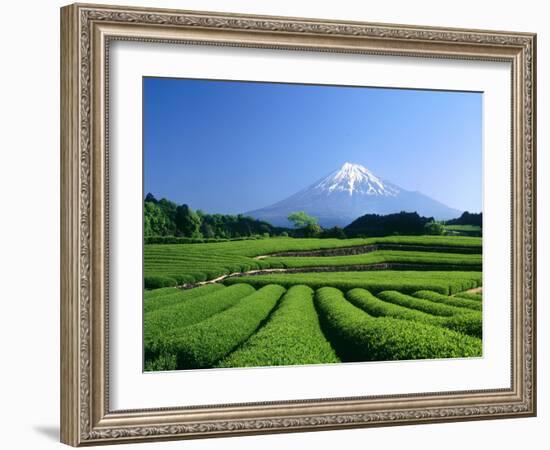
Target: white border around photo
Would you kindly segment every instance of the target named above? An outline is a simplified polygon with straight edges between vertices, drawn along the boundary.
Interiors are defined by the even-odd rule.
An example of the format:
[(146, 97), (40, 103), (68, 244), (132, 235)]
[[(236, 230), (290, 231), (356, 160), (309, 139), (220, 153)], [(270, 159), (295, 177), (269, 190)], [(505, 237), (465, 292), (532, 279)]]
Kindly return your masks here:
[[(308, 399), (492, 389), (510, 387), (511, 329), (510, 303), (511, 231), (510, 158), (511, 138), (510, 65), (506, 63), (328, 53), (127, 42), (111, 42), (110, 61), (110, 189), (110, 235), (109, 352), (110, 409), (117, 410)], [(483, 190), (484, 235), (483, 239), (484, 305), (483, 354), (482, 358), (345, 364), (243, 369), (219, 369), (149, 373), (142, 372), (142, 204), (142, 76), (219, 79), (478, 91), (483, 91)]]

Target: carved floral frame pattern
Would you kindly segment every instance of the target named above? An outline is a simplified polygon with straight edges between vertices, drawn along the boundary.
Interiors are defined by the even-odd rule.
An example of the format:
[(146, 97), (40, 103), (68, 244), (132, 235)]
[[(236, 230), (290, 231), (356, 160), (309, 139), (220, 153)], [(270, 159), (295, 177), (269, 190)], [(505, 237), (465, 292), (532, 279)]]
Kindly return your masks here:
[[(72, 446), (168, 438), (185, 438), (330, 429), (335, 428), (509, 417), (532, 416), (536, 412), (535, 319), (535, 225), (535, 64), (536, 36), (532, 34), (357, 23), (344, 23), (316, 20), (85, 5), (72, 5), (62, 9), (62, 334), (62, 388), (61, 439)], [(421, 394), (387, 397), (381, 408), (341, 407), (357, 400), (377, 402), (377, 398), (332, 399), (333, 407), (328, 400), (297, 401), (255, 404), (249, 415), (201, 420), (186, 419), (186, 407), (168, 411), (111, 412), (108, 406), (108, 369), (105, 359), (95, 369), (94, 352), (105, 355), (106, 348), (97, 348), (98, 342), (108, 348), (108, 333), (97, 329), (97, 310), (103, 319), (108, 320), (108, 303), (95, 305), (94, 285), (104, 290), (108, 283), (108, 274), (95, 257), (97, 252), (104, 260), (109, 247), (106, 238), (100, 243), (95, 232), (94, 220), (107, 221), (108, 195), (100, 202), (104, 212), (96, 220), (97, 172), (105, 169), (108, 160), (98, 165), (93, 162), (94, 131), (98, 126), (93, 95), (98, 86), (94, 80), (94, 26), (101, 23), (148, 27), (236, 31), (236, 38), (190, 40), (148, 37), (146, 32), (103, 37), (104, 55), (107, 65), (109, 41), (120, 39), (288, 49), (453, 58), (513, 61), (514, 68), (512, 92), (523, 101), (515, 105), (512, 123), (513, 161), (517, 175), (513, 187), (513, 241), (521, 253), (512, 257), (522, 286), (516, 286), (515, 333), (515, 362), (522, 367), (512, 367), (513, 377), (518, 375), (516, 394), (496, 391), (470, 392), (458, 400), (444, 399), (444, 394)], [(319, 46), (300, 43), (300, 36), (335, 38), (334, 46)], [(273, 38), (268, 42), (250, 44), (241, 39), (244, 32), (257, 37), (264, 33)], [(108, 137), (108, 116), (99, 116), (105, 125), (104, 135)], [(492, 395), (501, 395), (503, 401), (489, 401)], [(213, 405), (212, 414), (226, 408)], [(406, 399), (421, 402), (408, 407)], [(292, 407), (294, 412), (284, 413), (284, 407)], [(422, 406), (423, 397), (432, 402)], [(103, 182), (108, 184), (108, 175), (104, 174)], [(391, 43), (387, 49), (379, 43)], [(298, 415), (296, 406), (304, 407)], [(98, 272), (103, 276), (98, 285)], [(325, 408), (315, 408), (317, 402)]]

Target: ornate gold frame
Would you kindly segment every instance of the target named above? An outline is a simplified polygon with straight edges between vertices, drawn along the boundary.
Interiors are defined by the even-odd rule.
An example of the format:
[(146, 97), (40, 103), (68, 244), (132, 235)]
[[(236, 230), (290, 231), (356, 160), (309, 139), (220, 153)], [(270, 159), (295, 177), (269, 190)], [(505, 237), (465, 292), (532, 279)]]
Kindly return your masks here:
[[(222, 436), (481, 419), (532, 416), (536, 414), (535, 301), (536, 288), (535, 133), (536, 35), (527, 33), (438, 28), (320, 20), (75, 4), (61, 9), (61, 377), (61, 441), (74, 446), (168, 439)], [(108, 395), (108, 326), (107, 271), (108, 181), (108, 124), (106, 71), (110, 42), (117, 39), (303, 50), (426, 57), (508, 61), (512, 67), (512, 323), (512, 386), (508, 389), (478, 391), (416, 394), (381, 397), (300, 401), (154, 410), (110, 411)]]

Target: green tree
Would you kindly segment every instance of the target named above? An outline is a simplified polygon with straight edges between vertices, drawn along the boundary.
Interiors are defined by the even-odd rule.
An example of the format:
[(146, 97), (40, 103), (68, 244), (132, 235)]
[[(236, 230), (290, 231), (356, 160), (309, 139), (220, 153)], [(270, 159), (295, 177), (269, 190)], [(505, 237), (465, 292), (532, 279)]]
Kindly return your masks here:
[(147, 201), (144, 205), (144, 236), (163, 236), (168, 234), (169, 228), (169, 221), (164, 212), (155, 202)]
[(150, 202), (155, 203), (159, 202), (157, 200), (152, 193), (148, 193), (145, 198), (145, 202)]
[(176, 211), (175, 218), (175, 222), (177, 229), (183, 236), (188, 237), (200, 237), (199, 229), (201, 224), (201, 219), (188, 205), (184, 204), (176, 207)]
[(175, 215), (176, 215), (177, 204), (164, 198), (163, 198), (156, 203), (161, 209), (165, 215), (167, 219), (167, 235), (172, 235), (173, 237), (176, 233)]
[(318, 225), (318, 220), (314, 217), (309, 215), (303, 211), (298, 211), (292, 213), (287, 217), (289, 221), (293, 223), (296, 228), (304, 228), (310, 225)]
[(344, 231), (341, 227), (336, 226), (332, 227), (333, 228), (323, 230), (322, 236), (320, 237), (328, 238), (332, 238), (345, 239), (346, 235)]
[(301, 230), (303, 231), (304, 237), (314, 238), (315, 237), (319, 237), (321, 234), (323, 230), (322, 229), (318, 224), (314, 223), (315, 224), (309, 224), (302, 228)]
[(424, 229), (425, 229), (425, 233), (431, 235), (443, 235), (445, 234), (445, 230), (444, 225), (440, 222), (434, 220), (429, 222), (425, 224)]
[(203, 222), (200, 227), (200, 230), (204, 238), (212, 238), (216, 237), (215, 231), (214, 231), (213, 227), (209, 223)]

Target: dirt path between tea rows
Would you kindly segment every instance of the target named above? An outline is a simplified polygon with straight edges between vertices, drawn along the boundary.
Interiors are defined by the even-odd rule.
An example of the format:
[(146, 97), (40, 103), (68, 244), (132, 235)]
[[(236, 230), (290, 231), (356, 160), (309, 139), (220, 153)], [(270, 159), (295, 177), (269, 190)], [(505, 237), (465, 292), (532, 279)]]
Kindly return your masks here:
[(482, 294), (483, 287), (477, 287), (477, 288), (473, 288), (466, 291), (465, 292), (473, 294)]
[(184, 289), (189, 289), (197, 287), (220, 282), (228, 278), (233, 278), (247, 276), (252, 276), (279, 273), (306, 273), (337, 272), (360, 271), (400, 270), (456, 270), (465, 271), (472, 270), (476, 271), (480, 268), (476, 265), (470, 267), (462, 265), (444, 264), (426, 264), (404, 263), (393, 263), (381, 263), (357, 265), (335, 266), (302, 267), (298, 268), (275, 268), (259, 269), (222, 275), (216, 278), (210, 280), (194, 283), (186, 283), (177, 287)]

